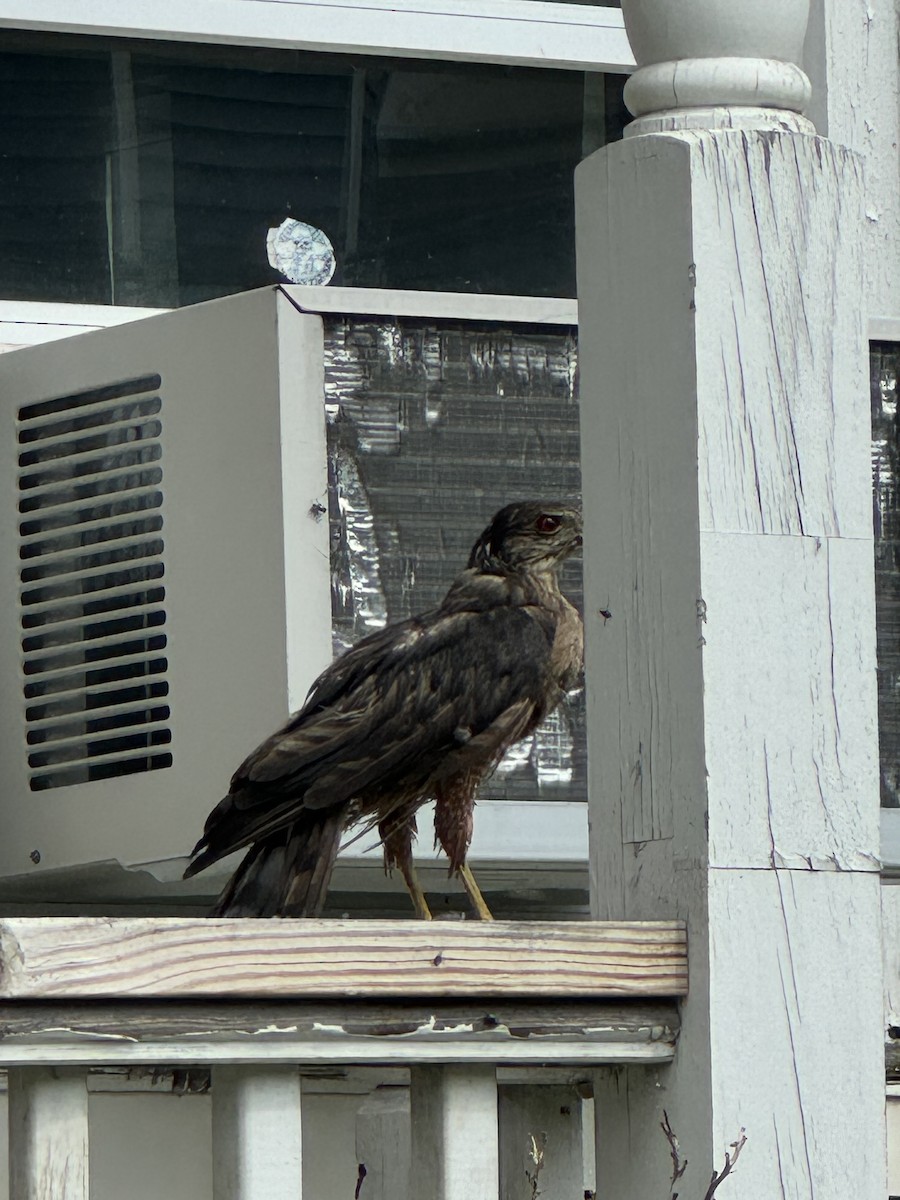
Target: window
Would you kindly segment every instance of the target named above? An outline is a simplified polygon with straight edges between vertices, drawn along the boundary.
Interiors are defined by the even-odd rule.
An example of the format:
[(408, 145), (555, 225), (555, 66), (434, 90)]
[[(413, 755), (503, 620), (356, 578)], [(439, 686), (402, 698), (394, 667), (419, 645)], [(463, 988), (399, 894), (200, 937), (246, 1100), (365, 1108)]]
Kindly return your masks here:
[(898, 392), (897, 384), (900, 365), (900, 343), (874, 340), (870, 345), (873, 495), (874, 515), (880, 755), (882, 807), (900, 809), (900, 474), (900, 427), (897, 410)]
[(627, 115), (621, 98), (625, 75), (430, 60), (17, 32), (6, 36), (0, 67), (4, 152), (0, 160), (0, 295), (8, 299), (164, 306), (183, 305), (276, 282), (282, 277), (267, 262), (266, 233), (289, 217), (324, 230), (336, 251), (335, 285), (564, 296), (575, 295), (572, 172), (584, 154), (620, 135)]

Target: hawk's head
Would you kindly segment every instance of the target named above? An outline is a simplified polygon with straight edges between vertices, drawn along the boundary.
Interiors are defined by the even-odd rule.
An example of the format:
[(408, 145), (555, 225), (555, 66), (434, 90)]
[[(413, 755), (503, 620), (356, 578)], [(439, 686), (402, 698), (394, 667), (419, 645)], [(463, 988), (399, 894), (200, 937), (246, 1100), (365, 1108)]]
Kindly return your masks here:
[(468, 566), (482, 570), (501, 569), (547, 569), (555, 567), (582, 544), (582, 521), (580, 509), (567, 503), (524, 501), (509, 504), (498, 512), (475, 544), (470, 555)]

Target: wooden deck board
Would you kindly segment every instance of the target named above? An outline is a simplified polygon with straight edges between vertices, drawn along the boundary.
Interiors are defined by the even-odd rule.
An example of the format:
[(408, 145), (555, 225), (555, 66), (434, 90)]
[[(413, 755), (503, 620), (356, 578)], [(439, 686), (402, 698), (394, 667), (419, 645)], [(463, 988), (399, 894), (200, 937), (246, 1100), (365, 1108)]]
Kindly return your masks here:
[(86, 918), (7, 918), (0, 921), (0, 1000), (31, 1000), (156, 998), (161, 999), (205, 999), (526, 997), (530, 999), (678, 997), (687, 993), (686, 931), (680, 922), (499, 922), (479, 924), (375, 920), (282, 920), (90, 917)]

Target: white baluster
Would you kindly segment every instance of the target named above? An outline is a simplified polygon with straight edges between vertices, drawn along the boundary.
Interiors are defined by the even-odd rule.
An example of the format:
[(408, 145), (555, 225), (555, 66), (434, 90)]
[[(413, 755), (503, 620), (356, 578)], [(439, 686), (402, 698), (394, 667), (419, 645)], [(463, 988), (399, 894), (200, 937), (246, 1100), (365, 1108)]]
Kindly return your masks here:
[(8, 1073), (9, 1129), (9, 1196), (15, 1200), (89, 1200), (88, 1101), (85, 1068), (11, 1068)]
[(299, 1070), (295, 1067), (253, 1064), (245, 1066), (220, 1066), (213, 1069), (212, 1097), (213, 1200), (302, 1200), (301, 1095)]
[(410, 1152), (410, 1097), (408, 1088), (391, 1086), (377, 1088), (362, 1103), (357, 1114), (356, 1131), (356, 1158), (362, 1178), (359, 1195), (361, 1200), (409, 1200)]
[(410, 1194), (421, 1200), (495, 1200), (499, 1193), (499, 1154), (496, 1074), (493, 1065), (416, 1066), (411, 1071), (412, 1166)]

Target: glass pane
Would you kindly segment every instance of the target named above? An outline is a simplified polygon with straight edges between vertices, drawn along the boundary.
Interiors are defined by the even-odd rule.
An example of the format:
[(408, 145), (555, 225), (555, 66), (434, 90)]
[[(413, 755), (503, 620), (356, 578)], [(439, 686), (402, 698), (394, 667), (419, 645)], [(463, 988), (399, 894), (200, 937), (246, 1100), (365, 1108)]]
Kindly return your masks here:
[(61, 57), (0, 53), (0, 297), (64, 301), (108, 301), (110, 297), (107, 214), (105, 209), (107, 132), (110, 118), (109, 64), (96, 57)]
[(881, 782), (881, 802), (884, 807), (900, 807), (900, 473), (900, 426), (898, 422), (898, 370), (900, 366), (900, 343), (873, 342), (870, 348), (873, 495), (874, 509), (876, 606)]
[(177, 306), (276, 282), (284, 277), (268, 262), (267, 234), (287, 219), (304, 222), (328, 235), (337, 262), (333, 283), (355, 286), (574, 296), (573, 170), (584, 155), (620, 135), (627, 116), (621, 98), (624, 77), (555, 70), (327, 55), (278, 50), (108, 40), (22, 32), (6, 35), (0, 61), (0, 211), (4, 254), (0, 260), (0, 297)]

